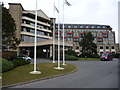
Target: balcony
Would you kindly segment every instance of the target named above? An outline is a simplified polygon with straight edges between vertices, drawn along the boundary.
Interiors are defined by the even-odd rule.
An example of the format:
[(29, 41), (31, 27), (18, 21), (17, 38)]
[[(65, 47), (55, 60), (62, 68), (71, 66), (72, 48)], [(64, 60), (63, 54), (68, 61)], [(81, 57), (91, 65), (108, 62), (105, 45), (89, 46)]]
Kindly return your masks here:
[[(35, 20), (31, 18), (23, 16), (22, 19), (30, 21), (35, 22)], [(39, 21), (37, 21), (37, 23), (50, 27), (50, 24)]]
[[(52, 39), (52, 37), (43, 35), (38, 35), (37, 33), (37, 37), (45, 38), (48, 39)], [(35, 36), (35, 34), (28, 32), (22, 32), (20, 33), (26, 35), (31, 36)]]
[[(25, 23), (21, 24), (21, 26), (22, 26), (30, 28), (35, 29), (35, 26), (34, 26), (27, 24), (23, 24)], [(52, 31), (47, 29), (44, 29), (38, 28), (36, 29), (42, 31), (52, 33)]]

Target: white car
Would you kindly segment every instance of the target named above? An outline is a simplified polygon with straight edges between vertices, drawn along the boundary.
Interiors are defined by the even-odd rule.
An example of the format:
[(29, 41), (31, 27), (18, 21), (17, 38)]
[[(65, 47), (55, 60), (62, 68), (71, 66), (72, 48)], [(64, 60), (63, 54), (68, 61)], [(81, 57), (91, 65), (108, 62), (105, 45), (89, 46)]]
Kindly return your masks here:
[(26, 60), (31, 60), (31, 58), (27, 56), (26, 56), (22, 58)]
[(27, 56), (18, 56), (18, 58), (27, 60), (31, 60), (31, 58)]

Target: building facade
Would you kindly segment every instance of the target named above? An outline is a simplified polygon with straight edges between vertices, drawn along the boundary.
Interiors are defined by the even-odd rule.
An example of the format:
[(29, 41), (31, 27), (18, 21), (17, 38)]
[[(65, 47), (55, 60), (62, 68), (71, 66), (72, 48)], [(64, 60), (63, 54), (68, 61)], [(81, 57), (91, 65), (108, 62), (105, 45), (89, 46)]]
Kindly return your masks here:
[[(93, 37), (94, 37), (94, 42), (95, 42), (97, 46), (97, 50), (99, 55), (104, 52), (108, 52), (117, 53), (118, 51), (118, 49), (119, 45), (115, 43), (115, 33), (109, 25), (103, 25), (87, 24), (64, 24), (64, 29), (65, 35), (64, 40), (65, 38), (65, 42), (72, 43), (73, 45), (73, 50), (75, 50), (75, 51), (78, 55), (81, 54), (80, 50), (82, 50), (82, 49), (79, 44), (79, 43), (84, 35), (85, 32), (91, 32)], [(61, 41), (63, 38), (63, 24), (60, 24), (60, 31)], [(56, 23), (56, 30), (55, 35), (57, 40), (58, 31), (57, 33), (57, 30), (58, 26)]]
[[(30, 57), (34, 57), (34, 48), (35, 32), (35, 10), (24, 10), (24, 9), (20, 3), (9, 3), (9, 11), (15, 21), (17, 30), (16, 34), (17, 36), (21, 41), (21, 42), (19, 46), (17, 52), (18, 50), (18, 54), (25, 53), (27, 53)], [(53, 19), (51, 19), (41, 10), (37, 10), (38, 13), (37, 18), (37, 57), (40, 57), (47, 58), (52, 56), (53, 37), (52, 34), (53, 31), (52, 30), (53, 24), (52, 23)], [(56, 45), (56, 47), (58, 46), (57, 42), (56, 40), (54, 44)], [(67, 45), (66, 43), (66, 46), (70, 46), (69, 44)], [(62, 48), (62, 44), (61, 42), (61, 46)], [(57, 48), (56, 49), (57, 52)]]

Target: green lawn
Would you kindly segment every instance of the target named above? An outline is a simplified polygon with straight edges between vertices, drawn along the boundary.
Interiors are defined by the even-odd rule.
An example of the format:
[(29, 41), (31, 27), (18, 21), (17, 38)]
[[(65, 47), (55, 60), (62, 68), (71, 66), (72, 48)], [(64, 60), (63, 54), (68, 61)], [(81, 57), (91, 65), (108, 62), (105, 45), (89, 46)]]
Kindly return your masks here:
[(78, 58), (77, 62), (78, 61), (100, 61), (100, 58)]
[(37, 64), (37, 71), (41, 71), (41, 74), (37, 75), (33, 75), (29, 73), (32, 71), (33, 71), (33, 64), (30, 64), (21, 66), (9, 71), (2, 74), (2, 85), (4, 86), (18, 83), (23, 82), (24, 82), (28, 81), (42, 78), (50, 76), (52, 76), (64, 73), (70, 72), (76, 69), (77, 69), (77, 67), (73, 65), (69, 64), (68, 64), (64, 66), (61, 66), (65, 68), (64, 70), (56, 70), (53, 68), (57, 66), (57, 64), (49, 63), (39, 63), (41, 64)]

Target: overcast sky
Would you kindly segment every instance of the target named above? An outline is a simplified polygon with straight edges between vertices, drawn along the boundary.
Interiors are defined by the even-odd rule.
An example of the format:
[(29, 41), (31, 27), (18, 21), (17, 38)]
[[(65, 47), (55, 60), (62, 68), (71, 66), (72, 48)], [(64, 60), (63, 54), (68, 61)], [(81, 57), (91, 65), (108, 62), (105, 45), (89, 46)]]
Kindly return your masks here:
[[(118, 44), (118, 1), (120, 1), (120, 0), (66, 0), (73, 6), (66, 6), (65, 4), (65, 23), (82, 24), (93, 24), (110, 25), (113, 29), (114, 32), (115, 30), (116, 37), (116, 41)], [(55, 1), (55, 4), (57, 8), (58, 6), (58, 0), (36, 0), (38, 1), (38, 9), (40, 9), (44, 11), (47, 15), (49, 17), (53, 17), (53, 2)], [(5, 6), (5, 7), (9, 8), (8, 2), (9, 3), (21, 3), (24, 9), (27, 10), (34, 10), (35, 8), (35, 0), (1, 0), (4, 2)], [(62, 4), (63, 0), (59, 0), (60, 5), (59, 3), (60, 9), (59, 7), (60, 15), (60, 21), (62, 24), (62, 17), (63, 19), (62, 10)], [(57, 12), (55, 15), (56, 19), (57, 17)]]

